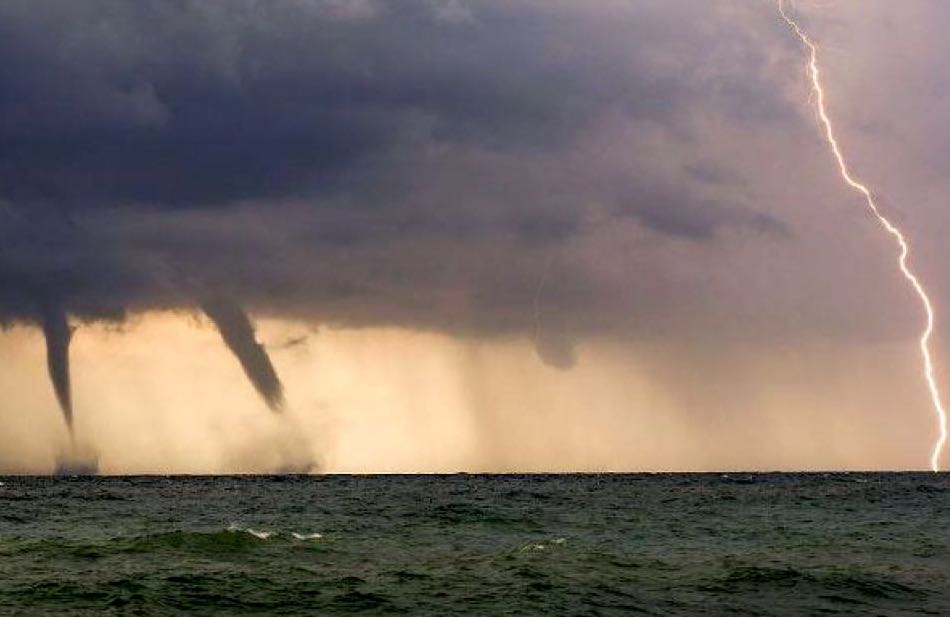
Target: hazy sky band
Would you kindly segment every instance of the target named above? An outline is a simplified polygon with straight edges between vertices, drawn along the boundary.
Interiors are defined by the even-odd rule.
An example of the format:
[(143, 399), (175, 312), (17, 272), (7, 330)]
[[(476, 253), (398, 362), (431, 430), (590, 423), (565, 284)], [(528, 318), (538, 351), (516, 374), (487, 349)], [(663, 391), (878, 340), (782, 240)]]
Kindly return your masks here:
[[(12, 318), (35, 312), (36, 296), (53, 295), (73, 313), (92, 317), (120, 315), (126, 310), (189, 304), (197, 289), (234, 294), (261, 310), (362, 321), (475, 331), (525, 329), (538, 268), (553, 253), (565, 253), (545, 300), (570, 323), (587, 314), (592, 303), (624, 304), (605, 311), (604, 321), (624, 320), (636, 299), (612, 298), (616, 281), (595, 281), (571, 246), (617, 225), (685, 242), (712, 243), (728, 228), (780, 243), (790, 236), (788, 225), (744, 194), (740, 179), (696, 148), (707, 137), (693, 119), (697, 108), (729, 123), (795, 122), (798, 112), (773, 84), (787, 76), (762, 74), (766, 55), (742, 26), (731, 26), (716, 5), (646, 2), (581, 8), (571, 3), (440, 2), (376, 3), (146, 3), (35, 4), (5, 3), (4, 54), (0, 170), (6, 236), (0, 266), (3, 313)], [(586, 259), (623, 261), (619, 246)], [(725, 42), (708, 25), (732, 30)], [(758, 77), (745, 81), (750, 66)]]

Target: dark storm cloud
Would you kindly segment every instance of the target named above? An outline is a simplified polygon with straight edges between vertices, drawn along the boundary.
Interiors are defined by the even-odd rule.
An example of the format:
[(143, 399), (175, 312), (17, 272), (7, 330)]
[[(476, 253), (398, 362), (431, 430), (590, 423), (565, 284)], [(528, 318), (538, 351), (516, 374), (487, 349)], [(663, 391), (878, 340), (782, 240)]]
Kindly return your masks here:
[[(584, 46), (585, 29), (563, 22), (571, 16), (524, 6), (483, 5), (477, 24), (444, 19), (428, 2), (406, 2), (346, 18), (327, 8), (329, 3), (236, 3), (228, 6), (202, 2), (93, 3), (85, 4), (8, 5), (0, 34), (6, 42), (0, 108), (4, 122), (3, 183), (7, 199), (89, 204), (147, 202), (175, 205), (206, 205), (327, 190), (349, 172), (357, 177), (374, 152), (396, 143), (400, 129), (415, 117), (431, 118), (434, 139), (486, 143), (500, 148), (542, 146), (573, 130), (600, 106), (638, 84), (635, 75), (604, 73), (607, 49), (576, 57), (558, 60), (556, 45)], [(665, 106), (661, 98), (640, 97), (639, 107), (655, 111)]]
[[(532, 1), (287, 2), (4, 2), (0, 13), (0, 320), (34, 318), (49, 296), (80, 318), (120, 319), (126, 311), (200, 305), (199, 299), (219, 294), (257, 311), (355, 323), (389, 323), (472, 332), (530, 329), (531, 295), (544, 260), (594, 231), (633, 224), (660, 236), (710, 243), (726, 227), (778, 237), (788, 230), (749, 200), (739, 179), (705, 161), (699, 146), (707, 137), (695, 109), (748, 125), (779, 121), (790, 113), (764, 73), (770, 64), (747, 27), (732, 26), (715, 3), (642, 1), (624, 4)], [(567, 311), (558, 321), (566, 330), (588, 321), (589, 309), (611, 303), (577, 265), (561, 269), (548, 312)], [(570, 346), (558, 343), (541, 350), (557, 364), (570, 364)]]

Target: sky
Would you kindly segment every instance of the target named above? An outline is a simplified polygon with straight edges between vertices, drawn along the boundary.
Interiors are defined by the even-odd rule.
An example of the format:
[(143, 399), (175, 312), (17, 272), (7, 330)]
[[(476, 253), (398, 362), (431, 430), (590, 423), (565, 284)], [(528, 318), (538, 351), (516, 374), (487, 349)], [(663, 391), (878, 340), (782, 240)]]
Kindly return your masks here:
[[(409, 0), (397, 3), (368, 0), (70, 2), (11, 0), (0, 6), (0, 334), (0, 471), (49, 472), (71, 440), (60, 408), (70, 412), (76, 440), (96, 454), (103, 472), (639, 471), (749, 469), (924, 469), (937, 432), (915, 347), (923, 313), (896, 267), (894, 246), (839, 177), (810, 105), (803, 49), (770, 2), (665, 0)], [(937, 307), (937, 378), (949, 388), (950, 282), (946, 280), (950, 146), (949, 5), (941, 0), (796, 2), (792, 8), (819, 45), (830, 111), (851, 166), (912, 242), (912, 261)]]

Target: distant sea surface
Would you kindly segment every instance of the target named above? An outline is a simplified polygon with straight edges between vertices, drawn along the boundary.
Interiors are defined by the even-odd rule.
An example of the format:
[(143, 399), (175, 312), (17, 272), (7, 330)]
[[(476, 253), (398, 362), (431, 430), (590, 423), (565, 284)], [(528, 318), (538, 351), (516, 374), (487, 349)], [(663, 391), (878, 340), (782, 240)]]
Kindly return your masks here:
[(775, 615), (809, 614), (950, 615), (950, 474), (661, 474), (657, 475), (194, 477), (0, 478), (0, 613), (233, 614), (329, 614), (528, 615), (532, 614)]

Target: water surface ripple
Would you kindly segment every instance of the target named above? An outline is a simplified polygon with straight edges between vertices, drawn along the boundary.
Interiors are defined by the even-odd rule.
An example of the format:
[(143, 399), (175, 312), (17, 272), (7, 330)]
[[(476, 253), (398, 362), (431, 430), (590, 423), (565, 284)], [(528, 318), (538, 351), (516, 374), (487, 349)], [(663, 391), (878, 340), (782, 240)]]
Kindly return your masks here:
[(405, 613), (438, 615), (613, 614), (695, 615), (902, 614), (950, 615), (950, 474), (729, 474), (433, 476), (0, 478), (0, 611), (10, 613), (114, 613), (291, 614)]

